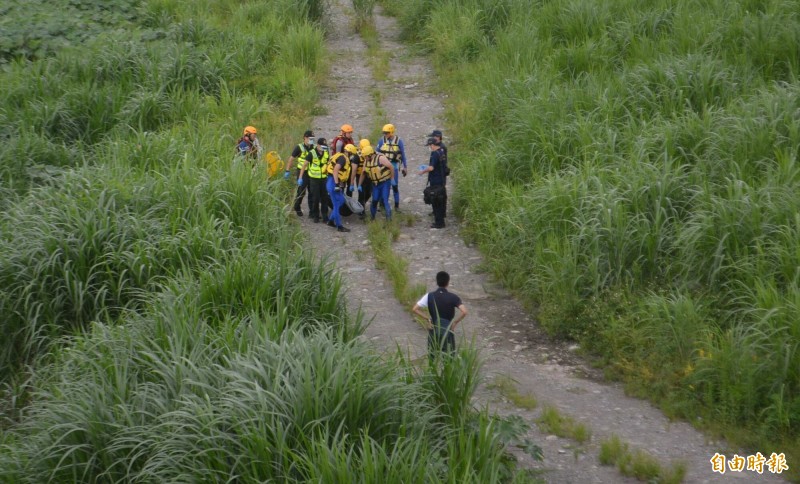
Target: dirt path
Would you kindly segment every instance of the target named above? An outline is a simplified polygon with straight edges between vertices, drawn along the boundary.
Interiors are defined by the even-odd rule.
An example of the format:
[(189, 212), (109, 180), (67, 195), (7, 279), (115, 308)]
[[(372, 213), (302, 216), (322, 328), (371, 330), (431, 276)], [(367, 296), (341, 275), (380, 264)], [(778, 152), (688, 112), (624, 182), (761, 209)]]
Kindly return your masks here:
[[(532, 424), (529, 437), (544, 449), (544, 462), (535, 462), (527, 456), (519, 455), (523, 466), (542, 470), (541, 478), (554, 483), (606, 483), (639, 482), (621, 475), (615, 468), (598, 464), (599, 442), (614, 433), (634, 448), (644, 450), (668, 468), (674, 460), (685, 462), (687, 470), (684, 482), (784, 482), (765, 469), (763, 476), (750, 471), (713, 474), (709, 460), (716, 452), (732, 456), (722, 443), (709, 443), (704, 436), (685, 422), (670, 422), (661, 412), (645, 401), (627, 397), (619, 385), (603, 382), (586, 363), (574, 354), (575, 346), (548, 338), (519, 303), (486, 276), (476, 271), (484, 257), (459, 237), (459, 222), (450, 214), (446, 230), (430, 230), (430, 208), (421, 202), (425, 178), (416, 176), (417, 166), (428, 162), (429, 150), (422, 145), (431, 129), (441, 128), (442, 96), (434, 93), (433, 70), (425, 58), (413, 57), (399, 41), (399, 30), (394, 19), (384, 17), (378, 8), (375, 17), (382, 50), (391, 57), (388, 81), (374, 81), (367, 60), (367, 47), (354, 31), (349, 0), (334, 0), (328, 47), (334, 58), (329, 86), (320, 99), (327, 114), (314, 119), (313, 128), (318, 137), (333, 138), (343, 122), (354, 125), (356, 138), (367, 137), (376, 123), (394, 123), (409, 155), (409, 176), (400, 180), (401, 212), (415, 215), (415, 225), (401, 228), (403, 232), (393, 248), (409, 261), (409, 278), (433, 288), (435, 272), (446, 269), (452, 276), (451, 290), (461, 296), (471, 313), (458, 330), (460, 343), (474, 338), (482, 353), (486, 383), (499, 375), (515, 379), (520, 394), (532, 393), (540, 403), (533, 411), (517, 408), (495, 390), (481, 386), (475, 401), (502, 415), (519, 415)], [(344, 220), (352, 232), (343, 234), (304, 217), (301, 222), (317, 252), (333, 258), (348, 253), (347, 260), (339, 262), (352, 305), (362, 305), (367, 317), (375, 319), (364, 336), (380, 348), (394, 351), (399, 345), (415, 359), (425, 355), (426, 333), (394, 298), (391, 285), (370, 254), (365, 224), (352, 215)], [(587, 426), (593, 434), (586, 445), (540, 431), (535, 422), (545, 404)], [(386, 119), (374, 120), (375, 107), (370, 90), (380, 88)]]

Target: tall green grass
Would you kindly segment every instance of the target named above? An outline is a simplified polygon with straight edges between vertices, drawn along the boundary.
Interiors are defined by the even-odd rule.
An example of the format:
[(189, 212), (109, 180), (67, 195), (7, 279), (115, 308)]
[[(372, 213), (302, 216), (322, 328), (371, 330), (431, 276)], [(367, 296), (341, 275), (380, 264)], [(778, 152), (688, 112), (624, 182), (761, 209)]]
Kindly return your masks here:
[(385, 358), (358, 341), (360, 319), (349, 321), (339, 279), (308, 257), (298, 261), (285, 259), (286, 247), (236, 249), (209, 270), (171, 278), (140, 312), (127, 312), (117, 326), (98, 322), (52, 356), (51, 364), (37, 373), (32, 400), (21, 421), (5, 434), (0, 451), (0, 477), (11, 482), (72, 481), (196, 481), (219, 480), (308, 482), (358, 478), (366, 482), (446, 481), (456, 479), (472, 482), (522, 481), (505, 449), (510, 433), (498, 431), (502, 423), (472, 409), (471, 398), (477, 384), (477, 352), (468, 348), (436, 370), (421, 372), (405, 361)]
[[(246, 116), (269, 117), (252, 111), (265, 101), (277, 106), (289, 105), (298, 112), (310, 109), (315, 99), (314, 85), (324, 70), (321, 30), (311, 26), (303, 12), (321, 8), (321, 2), (284, 2), (279, 10), (270, 10), (267, 2), (241, 3), (219, 0), (188, 12), (173, 1), (145, 2), (142, 22), (171, 11), (158, 36), (141, 36), (136, 33), (106, 32), (78, 47), (63, 47), (56, 54), (35, 62), (20, 60), (11, 62), (0, 75), (4, 86), (0, 99), (0, 137), (6, 140), (0, 154), (0, 194), (22, 193), (39, 182), (39, 173), (54, 167), (74, 166), (82, 159), (75, 151), (87, 152), (86, 158), (96, 159), (94, 151), (132, 132), (143, 133), (186, 122), (215, 116), (214, 103), (232, 101), (241, 105), (242, 113), (233, 113), (237, 122), (249, 124), (253, 119), (240, 120)], [(236, 30), (216, 24), (199, 14), (208, 9), (227, 17), (229, 23), (238, 22)], [(233, 90), (234, 99), (226, 98), (231, 89), (244, 88), (248, 91)]]
[[(316, 287), (307, 275), (315, 270), (311, 262), (296, 267), (286, 261), (252, 263), (260, 257), (253, 251), (219, 267), (226, 276), (182, 277), (175, 280), (139, 314), (131, 313), (122, 325), (95, 324), (91, 332), (57, 355), (54, 364), (39, 375), (38, 390), (24, 420), (12, 430), (0, 452), (0, 476), (12, 482), (71, 481), (215, 481), (220, 480), (301, 482), (358, 479), (368, 482), (427, 482), (457, 479), (469, 482), (495, 482), (512, 477), (512, 468), (493, 420), (468, 410), (475, 372), (475, 353), (461, 352), (464, 357), (448, 362), (440, 373), (418, 373), (404, 361), (388, 361), (352, 338), (338, 322), (343, 316), (338, 279), (326, 278), (324, 289), (284, 284), (283, 289), (304, 298), (312, 288), (339, 309), (329, 316), (290, 303), (276, 311), (262, 311), (261, 298), (248, 298), (241, 304), (228, 305), (240, 297), (237, 285), (226, 282), (230, 277), (249, 279), (257, 275), (266, 285), (278, 284), (263, 276), (264, 269), (286, 270)], [(220, 297), (212, 302), (209, 291)]]
[(443, 88), (451, 93), (446, 113), (455, 139), (452, 152), (458, 182), (453, 204), (491, 260), (495, 274), (539, 308), (540, 321), (553, 332), (583, 340), (638, 391), (661, 401), (672, 414), (701, 417), (731, 434), (745, 428), (752, 445), (797, 447), (800, 379), (798, 352), (798, 245), (800, 113), (800, 20), (796, 1), (635, 2), (628, 0), (545, 2), (458, 0), (414, 0), (395, 10), (407, 36), (428, 51), (441, 69)]
[[(181, 271), (195, 271), (224, 256), (232, 248), (273, 242), (284, 231), (280, 185), (240, 169), (231, 171), (232, 145), (243, 125), (258, 124), (266, 149), (279, 149), (316, 101), (315, 83), (324, 71), (322, 32), (305, 17), (286, 13), (320, 7), (316, 2), (286, 3), (277, 11), (264, 8), (265, 2), (242, 4), (225, 0), (201, 2), (192, 9), (179, 8), (177, 1), (144, 2), (137, 18), (150, 27), (158, 16), (161, 36), (147, 36), (153, 30), (109, 31), (82, 42), (80, 48), (66, 46), (39, 60), (14, 60), (0, 75), (4, 88), (0, 98), (0, 205), (3, 209), (0, 219), (0, 279), (5, 289), (0, 297), (4, 341), (0, 348), (0, 381), (9, 378), (12, 369), (31, 362), (59, 336), (81, 329), (96, 319), (113, 319), (123, 312), (139, 308), (147, 294)], [(263, 91), (237, 90), (244, 81), (267, 86)], [(292, 72), (291, 78), (273, 80), (272, 70)]]

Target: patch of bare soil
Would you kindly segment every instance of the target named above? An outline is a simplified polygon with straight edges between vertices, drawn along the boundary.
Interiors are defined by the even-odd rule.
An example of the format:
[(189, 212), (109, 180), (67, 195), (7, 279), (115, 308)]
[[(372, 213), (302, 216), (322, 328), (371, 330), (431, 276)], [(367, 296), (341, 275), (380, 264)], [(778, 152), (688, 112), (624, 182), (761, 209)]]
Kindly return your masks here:
[[(461, 296), (470, 312), (458, 330), (459, 345), (473, 340), (483, 355), (485, 383), (491, 383), (496, 376), (508, 376), (517, 382), (518, 393), (535, 395), (540, 407), (533, 410), (520, 409), (496, 390), (482, 384), (475, 400), (476, 405), (487, 405), (499, 415), (519, 415), (531, 424), (530, 438), (544, 449), (544, 462), (536, 462), (521, 453), (519, 457), (522, 466), (540, 470), (544, 481), (558, 483), (616, 483), (637, 481), (621, 475), (615, 468), (600, 465), (598, 455), (601, 441), (614, 433), (634, 448), (648, 452), (667, 468), (679, 460), (687, 466), (685, 482), (782, 482), (779, 476), (764, 471), (763, 476), (751, 471), (714, 473), (709, 459), (717, 452), (731, 456), (724, 442), (711, 442), (686, 422), (672, 422), (648, 402), (626, 396), (620, 385), (607, 382), (576, 353), (574, 344), (550, 339), (515, 299), (478, 269), (484, 256), (459, 237), (460, 222), (449, 214), (445, 230), (430, 229), (430, 208), (421, 201), (426, 179), (416, 175), (418, 165), (427, 163), (430, 151), (423, 145), (428, 133), (441, 126), (443, 95), (435, 92), (434, 71), (426, 59), (412, 56), (400, 42), (396, 21), (376, 11), (375, 19), (383, 52), (390, 57), (390, 71), (387, 81), (375, 81), (370, 71), (365, 43), (354, 31), (349, 0), (337, 0), (330, 10), (332, 15), (328, 47), (335, 56), (330, 81), (320, 100), (327, 114), (315, 118), (312, 127), (318, 137), (334, 138), (343, 122), (355, 126), (355, 138), (367, 137), (376, 123), (394, 123), (410, 157), (408, 176), (400, 179), (401, 213), (414, 218), (413, 226), (405, 226), (393, 249), (409, 261), (409, 277), (433, 290), (436, 271), (445, 270), (451, 274), (451, 290)], [(379, 348), (395, 352), (399, 346), (414, 359), (424, 357), (427, 333), (394, 298), (390, 282), (376, 266), (367, 239), (366, 224), (353, 215), (344, 220), (351, 233), (343, 233), (305, 217), (299, 220), (308, 233), (309, 244), (321, 255), (337, 260), (353, 307), (361, 306), (372, 323), (364, 336)], [(552, 406), (592, 431), (591, 441), (582, 445), (570, 439), (542, 432), (535, 423), (543, 405)], [(375, 107), (370, 91), (379, 88), (386, 119), (374, 120)], [(454, 169), (447, 188), (452, 191), (459, 175)]]

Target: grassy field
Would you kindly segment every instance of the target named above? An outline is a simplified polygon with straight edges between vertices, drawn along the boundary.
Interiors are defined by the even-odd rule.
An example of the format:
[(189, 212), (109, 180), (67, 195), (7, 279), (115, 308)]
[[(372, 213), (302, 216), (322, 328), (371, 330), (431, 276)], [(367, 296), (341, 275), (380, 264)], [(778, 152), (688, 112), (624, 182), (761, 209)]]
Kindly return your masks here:
[(234, 144), (244, 125), (256, 125), (264, 147), (285, 152), (305, 129), (317, 102), (317, 87), (326, 75), (322, 2), (313, 0), (240, 1), (236, 0), (153, 0), (108, 2), (73, 0), (63, 3), (71, 20), (54, 29), (61, 11), (43, 3), (17, 1), (2, 7), (4, 32), (23, 34), (0, 38), (0, 288), (0, 482), (350, 482), (354, 477), (363, 482), (527, 482), (506, 450), (507, 445), (535, 446), (520, 439), (525, 426), (496, 419), (470, 406), (479, 368), (475, 352), (468, 350), (437, 368), (419, 369), (400, 356), (377, 355), (359, 339), (364, 322), (358, 308), (348, 304), (335, 268), (304, 250), (305, 238), (285, 213), (288, 186), (234, 159)]
[(795, 0), (684, 1), (582, 0), (564, 1), (411, 0), (400, 6), (384, 2), (400, 19), (406, 36), (431, 56), (442, 77), (442, 86), (450, 95), (447, 112), (457, 184), (454, 206), (490, 258), (493, 272), (538, 310), (539, 321), (553, 333), (574, 338), (603, 361), (611, 375), (627, 380), (631, 391), (656, 399), (672, 415), (685, 417), (763, 451), (800, 453), (800, 187), (800, 3)]

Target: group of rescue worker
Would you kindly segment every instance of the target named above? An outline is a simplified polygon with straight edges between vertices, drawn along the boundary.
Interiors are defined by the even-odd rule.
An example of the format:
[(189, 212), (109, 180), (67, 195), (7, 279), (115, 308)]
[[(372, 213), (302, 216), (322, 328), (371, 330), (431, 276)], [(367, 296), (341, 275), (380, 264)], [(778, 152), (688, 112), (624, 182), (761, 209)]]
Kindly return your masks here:
[[(389, 200), (393, 194), (394, 210), (398, 212), (400, 204), (399, 175), (408, 175), (408, 161), (403, 140), (397, 135), (394, 125), (388, 123), (382, 127), (382, 135), (374, 148), (368, 139), (361, 139), (357, 144), (353, 137), (353, 127), (347, 123), (340, 127), (340, 133), (329, 142), (324, 138), (316, 138), (312, 130), (304, 132), (303, 142), (295, 146), (287, 163), (284, 178), (290, 179), (293, 166), (298, 186), (293, 207), (297, 216), (303, 216), (302, 199), (308, 194), (308, 215), (315, 223), (324, 222), (342, 232), (350, 232), (342, 225), (340, 209), (345, 203), (345, 195), (357, 197), (359, 203), (365, 208), (370, 200), (370, 218), (374, 221), (380, 204), (388, 221), (392, 219), (392, 206)], [(429, 138), (428, 146), (436, 146), (436, 157), (441, 158), (441, 165), (446, 164), (446, 149), (441, 141), (441, 131), (435, 130)], [(431, 163), (420, 174), (429, 173), (429, 182), (445, 184), (444, 168), (437, 170), (436, 163)], [(444, 228), (444, 211), (446, 200), (446, 195), (434, 206), (435, 228)], [(366, 214), (362, 213), (358, 216), (363, 219)], [(329, 206), (333, 207), (329, 217)]]
[[(388, 222), (392, 217), (392, 206), (389, 199), (393, 195), (395, 212), (400, 209), (399, 175), (408, 176), (408, 162), (403, 141), (396, 133), (395, 126), (391, 124), (383, 125), (382, 135), (374, 148), (367, 138), (355, 143), (352, 125), (345, 124), (340, 127), (339, 134), (329, 142), (324, 138), (316, 138), (313, 131), (309, 130), (304, 133), (302, 142), (294, 147), (285, 167), (284, 178), (289, 180), (292, 176), (293, 167), (297, 186), (293, 209), (297, 216), (303, 217), (302, 200), (308, 195), (308, 216), (316, 223), (323, 222), (341, 232), (351, 231), (342, 224), (341, 208), (346, 202), (345, 195), (355, 197), (364, 209), (371, 198), (369, 211), (371, 219), (375, 219), (380, 203)], [(447, 148), (442, 142), (442, 132), (435, 129), (429, 136), (426, 145), (432, 149), (429, 164), (420, 167), (419, 175), (428, 174), (428, 185), (440, 188), (432, 203), (434, 219), (431, 229), (445, 227), (446, 197), (445, 185), (447, 173)], [(260, 147), (256, 128), (248, 125), (237, 144), (237, 152), (242, 158), (253, 161), (257, 160)], [(363, 211), (358, 217), (366, 218)]]

